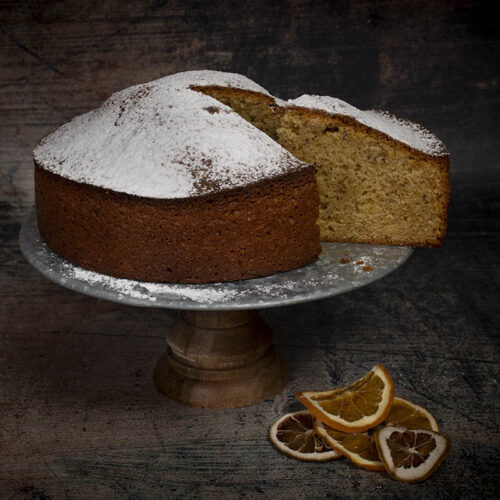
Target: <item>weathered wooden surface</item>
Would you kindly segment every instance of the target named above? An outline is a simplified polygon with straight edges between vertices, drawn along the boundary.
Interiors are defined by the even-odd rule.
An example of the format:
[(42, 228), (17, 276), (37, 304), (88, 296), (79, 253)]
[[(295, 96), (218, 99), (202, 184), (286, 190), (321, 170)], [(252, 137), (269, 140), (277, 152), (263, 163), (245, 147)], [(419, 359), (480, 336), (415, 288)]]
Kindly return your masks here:
[[(152, 1), (14, 2), (5, 0), (0, 4), (0, 407), (0, 498), (347, 498), (489, 498), (498, 493), (499, 447), (498, 349), (500, 268), (499, 259), (498, 99), (499, 43), (497, 18), (485, 9), (486, 2), (320, 2), (220, 2)], [(442, 250), (418, 250), (400, 270), (367, 288), (329, 300), (262, 312), (274, 330), (275, 342), (289, 367), (291, 380), (280, 396), (249, 408), (209, 411), (181, 406), (162, 397), (152, 386), (152, 372), (156, 359), (165, 347), (165, 335), (175, 318), (174, 312), (137, 309), (99, 301), (67, 291), (42, 278), (23, 260), (17, 245), (17, 233), (33, 202), (31, 150), (39, 138), (74, 115), (96, 106), (114, 90), (176, 71), (206, 67), (245, 73), (284, 98), (306, 92), (334, 94), (361, 107), (382, 107), (422, 123), (441, 136), (452, 152), (452, 198), (449, 236)], [(430, 409), (453, 442), (453, 452), (434, 476), (417, 487), (398, 484), (382, 474), (357, 469), (345, 461), (317, 465), (297, 462), (278, 453), (267, 441), (268, 426), (282, 413), (300, 408), (293, 391), (349, 383), (376, 363), (385, 363), (396, 381), (396, 393)]]

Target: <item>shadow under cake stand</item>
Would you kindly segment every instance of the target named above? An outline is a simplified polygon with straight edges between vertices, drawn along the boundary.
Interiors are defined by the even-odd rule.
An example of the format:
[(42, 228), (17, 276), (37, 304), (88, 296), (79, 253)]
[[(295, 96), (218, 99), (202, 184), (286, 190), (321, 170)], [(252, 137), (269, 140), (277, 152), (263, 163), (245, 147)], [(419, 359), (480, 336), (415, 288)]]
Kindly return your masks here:
[(69, 289), (97, 298), (133, 306), (166, 308), (181, 310), (181, 316), (168, 332), (166, 352), (160, 356), (154, 371), (154, 382), (157, 388), (168, 397), (187, 405), (211, 408), (226, 408), (246, 406), (265, 400), (282, 391), (287, 381), (287, 368), (272, 346), (272, 331), (257, 313), (258, 309), (288, 305), (316, 300), (348, 292), (376, 281), (403, 264), (412, 252), (412, 248), (335, 243), (323, 243), (319, 260), (311, 265), (266, 277), (233, 282), (196, 285), (151, 283), (115, 278), (79, 268), (58, 256), (41, 240), (34, 211), (23, 225), (20, 234), (21, 251), (30, 263), (50, 280)]

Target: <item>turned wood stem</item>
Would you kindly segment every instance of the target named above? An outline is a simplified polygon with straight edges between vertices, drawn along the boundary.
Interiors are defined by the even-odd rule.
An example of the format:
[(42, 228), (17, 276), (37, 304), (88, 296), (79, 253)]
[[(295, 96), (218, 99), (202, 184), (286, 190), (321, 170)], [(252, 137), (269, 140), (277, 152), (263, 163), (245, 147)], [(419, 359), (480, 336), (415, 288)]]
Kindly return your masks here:
[(189, 405), (215, 408), (244, 406), (258, 402), (274, 395), (284, 387), (287, 376), (285, 366), (276, 354), (272, 345), (272, 331), (255, 311), (185, 311), (167, 335), (167, 352), (159, 361), (155, 370), (155, 383), (158, 389), (168, 397)]

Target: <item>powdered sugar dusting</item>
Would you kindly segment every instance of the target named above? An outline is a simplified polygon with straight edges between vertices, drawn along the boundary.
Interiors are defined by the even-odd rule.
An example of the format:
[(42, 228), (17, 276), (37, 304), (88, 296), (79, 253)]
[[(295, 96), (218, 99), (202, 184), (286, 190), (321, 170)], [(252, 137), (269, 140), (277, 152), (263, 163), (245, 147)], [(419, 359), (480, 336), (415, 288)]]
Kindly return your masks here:
[(359, 122), (383, 133), (396, 140), (406, 144), (414, 149), (433, 156), (444, 156), (448, 154), (446, 148), (442, 142), (430, 132), (421, 126), (409, 121), (400, 119), (386, 112), (370, 110), (368, 111), (362, 111), (347, 103), (339, 99), (327, 96), (307, 95), (302, 95), (301, 97), (288, 101), (288, 103), (297, 106), (323, 110), (331, 114), (338, 114), (348, 116), (353, 118)]
[[(63, 285), (69, 278), (83, 282), (88, 286), (102, 288), (116, 294), (123, 299), (129, 297), (154, 304), (160, 296), (170, 296), (179, 301), (190, 301), (202, 304), (217, 304), (232, 303), (236, 300), (251, 300), (256, 301), (256, 305), (265, 303), (270, 299), (285, 299), (291, 294), (306, 293), (319, 287), (326, 281), (334, 282), (340, 279), (336, 268), (324, 268), (321, 274), (304, 275), (303, 279), (297, 280), (297, 274), (301, 276), (301, 270), (291, 271), (292, 275), (287, 279), (287, 273), (278, 274), (282, 279), (278, 281), (266, 281), (266, 278), (240, 282), (217, 283), (202, 285), (193, 285), (145, 282), (113, 277), (77, 267), (66, 261), (62, 261)], [(247, 283), (253, 283), (250, 287)]]
[(211, 97), (190, 89), (191, 85), (209, 85), (228, 86), (266, 93), (265, 89), (241, 75), (211, 71), (193, 71), (173, 75), (115, 93), (98, 109), (77, 117), (42, 140), (34, 152), (35, 161), (44, 168), (69, 179), (133, 195), (165, 199), (182, 198), (212, 193), (254, 183), (264, 179), (274, 178), (296, 169), (304, 168), (308, 165), (300, 161), (265, 134), (242, 118), (230, 108)]
[[(192, 86), (217, 86), (244, 89), (269, 95), (265, 89), (242, 75), (213, 71), (190, 71), (172, 75), (114, 93), (99, 109), (76, 117), (42, 140), (34, 152), (35, 161), (44, 168), (69, 179), (128, 194), (161, 199), (176, 199), (209, 194), (251, 184), (266, 179), (270, 179), (307, 166), (261, 131), (246, 121), (230, 108), (211, 97), (191, 89)], [(285, 103), (274, 97), (276, 106), (296, 105), (348, 116), (393, 138), (429, 155), (440, 156), (447, 154), (446, 148), (434, 135), (417, 125), (378, 111), (362, 111), (338, 99), (326, 96), (303, 96)]]
[(130, 297), (147, 301), (156, 302), (159, 294), (167, 294), (176, 295), (179, 299), (188, 300), (201, 303), (228, 302), (236, 296), (237, 292), (233, 290), (210, 288), (205, 288), (195, 285), (184, 285), (144, 282), (140, 282), (133, 280), (112, 277), (69, 265), (66, 271), (68, 277), (83, 281), (93, 286), (100, 286), (119, 294)]
[(156, 81), (168, 83), (169, 87), (180, 89), (187, 88), (192, 85), (201, 86), (210, 86), (229, 87), (259, 92), (270, 96), (267, 90), (245, 76), (239, 74), (226, 72), (207, 70), (201, 70), (197, 71), (190, 71), (182, 72), (167, 76)]
[[(129, 279), (117, 278), (77, 267), (70, 263), (55, 256), (45, 243), (41, 242), (43, 248), (39, 250), (40, 257), (49, 253), (59, 261), (61, 277), (61, 284), (66, 284), (68, 280), (75, 280), (84, 283), (84, 287), (97, 287), (117, 295), (120, 300), (135, 299), (152, 306), (166, 298), (181, 303), (194, 303), (212, 306), (216, 304), (231, 306), (244, 302), (252, 303), (256, 306), (265, 306), (271, 301), (286, 301), (293, 297), (301, 297), (316, 293), (327, 285), (330, 289), (350, 287), (355, 287), (364, 281), (368, 282), (372, 281), (371, 273), (389, 258), (392, 263), (395, 256), (399, 257), (410, 250), (393, 247), (370, 247), (368, 252), (364, 252), (366, 245), (355, 245), (323, 243), (323, 251), (316, 263), (294, 270), (267, 277), (235, 282), (188, 285), (184, 284), (143, 282)], [(345, 254), (345, 248), (349, 248), (349, 264), (342, 264), (339, 257)], [(370, 272), (366, 272), (366, 266), (370, 266)]]

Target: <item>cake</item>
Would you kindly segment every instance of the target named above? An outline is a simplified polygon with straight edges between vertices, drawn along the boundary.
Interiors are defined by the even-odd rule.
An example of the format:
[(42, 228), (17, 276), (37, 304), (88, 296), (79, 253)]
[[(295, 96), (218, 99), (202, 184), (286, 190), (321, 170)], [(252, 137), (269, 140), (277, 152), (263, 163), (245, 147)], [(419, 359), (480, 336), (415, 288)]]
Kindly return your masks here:
[(320, 240), (420, 246), (440, 246), (445, 235), (448, 198), (448, 154), (440, 141), (420, 127), (377, 112), (362, 112), (334, 98), (305, 96), (287, 103), (272, 96), (264, 89), (244, 76), (212, 71), (193, 71), (173, 75), (115, 93), (99, 108), (74, 119), (43, 139), (34, 152), (37, 220), (41, 236), (53, 251), (76, 265), (108, 275), (146, 281), (192, 283), (236, 280), (264, 276), (314, 263), (321, 251)]
[(108, 275), (145, 281), (195, 283), (238, 280), (268, 275), (306, 265), (316, 260), (321, 250), (317, 221), (319, 201), (314, 167), (296, 158), (263, 132), (249, 123), (230, 108), (211, 97), (190, 88), (194, 83), (250, 91), (265, 95), (265, 90), (243, 76), (207, 71), (177, 74), (116, 93), (98, 109), (77, 117), (42, 140), (34, 153), (37, 221), (41, 236), (50, 248), (67, 260), (81, 267)]

